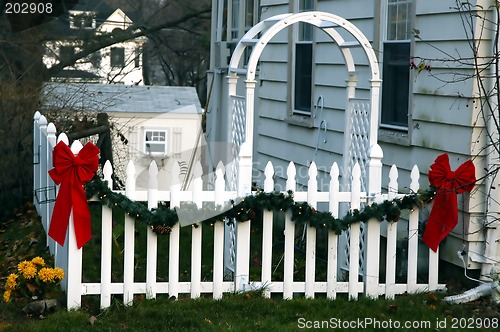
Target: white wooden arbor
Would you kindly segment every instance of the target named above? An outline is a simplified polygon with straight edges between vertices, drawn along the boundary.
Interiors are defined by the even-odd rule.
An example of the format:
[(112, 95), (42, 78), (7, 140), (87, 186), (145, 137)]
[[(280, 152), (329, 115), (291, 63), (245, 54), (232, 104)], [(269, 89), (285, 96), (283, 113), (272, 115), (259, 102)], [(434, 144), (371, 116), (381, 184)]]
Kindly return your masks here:
[[(254, 94), (256, 83), (255, 78), (259, 59), (263, 51), (271, 39), (279, 32), (297, 23), (302, 22), (310, 24), (324, 31), (339, 48), (343, 57), (349, 76), (346, 88), (348, 99), (353, 100), (356, 96), (356, 65), (351, 50), (353, 48), (362, 48), (370, 68), (370, 98), (367, 110), (356, 119), (351, 119), (352, 113), (345, 117), (350, 122), (347, 128), (355, 132), (346, 132), (348, 139), (346, 140), (345, 151), (350, 158), (357, 157), (366, 157), (360, 154), (359, 148), (363, 148), (365, 155), (367, 149), (377, 143), (377, 129), (379, 118), (380, 95), (381, 79), (376, 55), (368, 39), (357, 27), (345, 19), (336, 15), (324, 12), (311, 11), (294, 14), (283, 14), (274, 16), (264, 20), (255, 25), (241, 38), (232, 55), (229, 66), (229, 96), (235, 96), (238, 74), (246, 74), (245, 81), (246, 92), (245, 99), (245, 122), (244, 141), (252, 143), (254, 134)], [(253, 47), (246, 68), (241, 68), (243, 56), (248, 45)], [(351, 38), (345, 39), (338, 30), (346, 31)], [(233, 103), (229, 103), (229, 109), (230, 115), (234, 110)], [(355, 148), (354, 155), (349, 154), (350, 148)], [(346, 106), (346, 111), (352, 111), (353, 107)], [(357, 134), (363, 137), (361, 142), (354, 142), (360, 138)], [(358, 118), (364, 115), (363, 119)]]
[[(382, 151), (377, 144), (381, 81), (379, 67), (375, 53), (367, 37), (355, 26), (345, 19), (332, 13), (313, 11), (294, 14), (289, 13), (278, 15), (265, 19), (254, 26), (244, 35), (238, 43), (232, 55), (229, 66), (228, 87), (228, 113), (232, 118), (232, 156), (234, 161), (238, 155), (238, 148), (245, 142), (245, 152), (253, 157), (255, 88), (257, 83), (256, 76), (258, 61), (263, 51), (273, 37), (281, 31), (301, 22), (309, 24), (324, 31), (332, 40), (332, 45), (340, 48), (348, 74), (346, 85), (346, 104), (343, 163), (344, 174), (343, 179), (344, 188), (348, 190), (351, 171), (356, 162), (360, 164), (362, 176), (361, 181), (362, 190), (374, 194), (367, 181), (368, 175), (366, 171), (369, 161), (368, 152), (372, 147), (377, 149), (377, 153), (382, 157)], [(370, 95), (369, 100), (356, 98), (356, 64), (351, 49), (361, 48), (366, 58), (365, 67), (368, 62), (370, 75), (369, 79)], [(237, 182), (240, 189), (243, 183), (251, 183), (251, 173), (243, 175), (235, 161), (229, 174), (236, 188)], [(239, 75), (245, 75), (245, 97), (236, 96)], [(248, 63), (244, 68), (243, 58), (247, 47), (252, 47)], [(235, 244), (226, 243), (231, 251)], [(234, 242), (234, 236), (230, 235), (230, 242)], [(243, 189), (247, 194), (251, 188)]]

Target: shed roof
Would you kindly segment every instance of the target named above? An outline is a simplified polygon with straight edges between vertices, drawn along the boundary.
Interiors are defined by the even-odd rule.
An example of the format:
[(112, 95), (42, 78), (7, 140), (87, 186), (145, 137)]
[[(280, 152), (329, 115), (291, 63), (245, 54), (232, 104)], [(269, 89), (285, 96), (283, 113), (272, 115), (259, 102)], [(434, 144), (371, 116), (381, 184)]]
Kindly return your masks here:
[(63, 83), (58, 83), (52, 82), (44, 84), (40, 105), (40, 109), (67, 109), (106, 112), (147, 113), (167, 113), (202, 114), (202, 109), (195, 87), (161, 86), (150, 86), (107, 84)]

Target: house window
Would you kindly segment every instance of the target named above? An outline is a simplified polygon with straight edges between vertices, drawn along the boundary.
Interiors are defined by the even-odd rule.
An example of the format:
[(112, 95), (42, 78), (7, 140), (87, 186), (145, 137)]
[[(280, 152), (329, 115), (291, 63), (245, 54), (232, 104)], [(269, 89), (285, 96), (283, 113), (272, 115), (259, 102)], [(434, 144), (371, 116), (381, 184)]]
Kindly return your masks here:
[(114, 47), (112, 48), (111, 49), (111, 60), (110, 60), (112, 68), (118, 67), (123, 68), (125, 65), (125, 52), (124, 48), (118, 47)]
[(135, 49), (134, 66), (135, 68), (139, 68), (141, 63), (140, 58), (141, 60), (141, 53), (142, 53), (140, 48), (136, 48), (138, 49)]
[(167, 130), (146, 130), (144, 133), (144, 153), (151, 155), (167, 155)]
[[(313, 26), (306, 23), (299, 23), (295, 45), (294, 78), (294, 84), (293, 82), (294, 91), (293, 95), (294, 97), (293, 114), (308, 116), (311, 116), (312, 96), (312, 87), (313, 41)], [(314, 9), (314, 0), (299, 0), (299, 12), (310, 11)]]
[[(218, 12), (218, 17), (216, 37), (216, 42), (226, 40), (229, 53), (232, 54), (238, 42), (249, 29), (259, 22), (260, 18), (260, 0), (218, 0), (217, 6)], [(246, 65), (252, 50), (252, 46), (247, 46), (245, 50), (244, 58), (243, 60)], [(225, 27), (229, 24), (229, 28)]]
[(409, 65), (410, 55), (410, 46), (412, 15), (412, 0), (386, 0), (386, 6), (387, 12), (385, 31), (383, 43), (382, 72), (383, 83), (382, 92), (381, 127), (396, 129), (407, 129), (409, 118), (409, 99), (410, 69)]
[(79, 28), (87, 29), (91, 29), (95, 28), (96, 24), (95, 15), (92, 13), (87, 12), (83, 12), (83, 13), (74, 14), (70, 16), (70, 28), (75, 29), (81, 29)]

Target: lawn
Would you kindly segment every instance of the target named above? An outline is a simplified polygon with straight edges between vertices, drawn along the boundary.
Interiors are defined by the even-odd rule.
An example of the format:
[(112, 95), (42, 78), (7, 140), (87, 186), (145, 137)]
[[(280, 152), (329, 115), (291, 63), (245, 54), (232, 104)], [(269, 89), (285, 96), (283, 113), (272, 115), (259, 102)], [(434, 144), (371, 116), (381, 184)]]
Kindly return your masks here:
[[(477, 330), (498, 330), (500, 319), (499, 307), (492, 304), (489, 297), (469, 304), (451, 305), (441, 300), (446, 294), (429, 293), (397, 296), (395, 300), (390, 301), (384, 299), (372, 300), (362, 297), (357, 301), (348, 301), (346, 296), (339, 296), (334, 302), (324, 298), (308, 299), (299, 297), (292, 300), (283, 300), (278, 297), (270, 299), (262, 298), (260, 292), (226, 294), (222, 300), (214, 301), (209, 296), (194, 300), (182, 297), (174, 301), (161, 294), (154, 300), (147, 300), (142, 296), (136, 296), (133, 307), (124, 307), (117, 296), (109, 309), (99, 310), (97, 297), (87, 297), (81, 310), (69, 312), (61, 307), (41, 318), (36, 315), (27, 315), (20, 311), (18, 303), (0, 303), (0, 330), (11, 331), (160, 331), (197, 330), (210, 331), (291, 330), (348, 327), (354, 330), (375, 330), (380, 327), (387, 331), (399, 329), (429, 331), (463, 330), (467, 327)], [(12, 219), (0, 223), (0, 286), (4, 285), (7, 274), (13, 272), (18, 261), (40, 255), (50, 262), (50, 256), (45, 247), (45, 234), (32, 207), (26, 206)], [(463, 279), (457, 271), (441, 269), (448, 278), (449, 292), (454, 294), (476, 285)]]

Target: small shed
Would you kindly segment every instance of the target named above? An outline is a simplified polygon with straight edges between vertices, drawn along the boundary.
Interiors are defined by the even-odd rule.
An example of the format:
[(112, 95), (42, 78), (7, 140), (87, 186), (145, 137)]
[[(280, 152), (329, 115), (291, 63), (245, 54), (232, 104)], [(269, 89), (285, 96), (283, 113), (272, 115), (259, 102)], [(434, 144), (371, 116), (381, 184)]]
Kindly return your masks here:
[[(201, 120), (203, 111), (195, 87), (111, 85), (109, 84), (49, 83), (44, 85), (40, 107), (42, 111), (56, 111), (65, 118), (73, 121), (66, 131), (70, 132), (85, 128), (97, 128), (98, 124), (84, 118), (87, 114), (91, 120), (93, 114), (106, 113), (109, 118), (115, 173), (124, 180), (125, 170), (130, 159), (135, 163), (138, 187), (147, 188), (148, 168), (152, 161), (156, 161), (160, 172), (159, 181), (160, 189), (168, 188), (171, 178), (169, 170), (174, 162), (178, 162), (181, 167), (181, 182), (185, 187), (189, 186), (191, 169), (194, 162), (200, 159), (201, 154), (200, 149), (202, 138)], [(97, 140), (95, 136), (89, 139)]]

